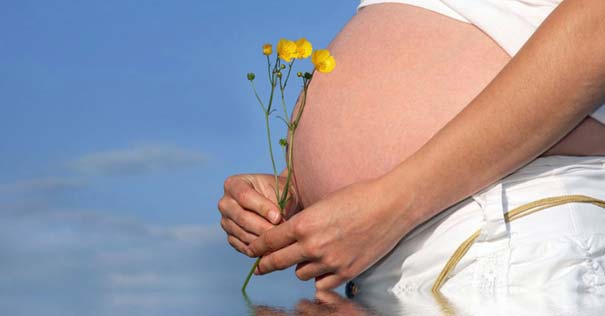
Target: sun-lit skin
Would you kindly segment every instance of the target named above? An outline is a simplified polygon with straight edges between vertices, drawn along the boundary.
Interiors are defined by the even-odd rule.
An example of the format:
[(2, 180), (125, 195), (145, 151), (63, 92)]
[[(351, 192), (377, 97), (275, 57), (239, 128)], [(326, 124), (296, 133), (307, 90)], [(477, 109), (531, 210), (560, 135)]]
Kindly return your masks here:
[(317, 289), (331, 289), (356, 276), (395, 246), (397, 242), (415, 226), (479, 189), (503, 177), (539, 155), (605, 155), (605, 127), (586, 116), (597, 103), (605, 101), (605, 57), (605, 42), (595, 40), (605, 32), (605, 3), (599, 0), (572, 0), (563, 2), (513, 60), (494, 42), (475, 27), (420, 8), (398, 4), (371, 5), (361, 10), (342, 30), (328, 47), (339, 64), (329, 76), (317, 72), (309, 89), (306, 108), (294, 141), (294, 165), (299, 203), (292, 203), (289, 213), (305, 209), (279, 225), (281, 218), (271, 216), (277, 209), (267, 194), (267, 175), (236, 175), (225, 181), (225, 195), (218, 204), (223, 217), (221, 223), (233, 248), (250, 256), (262, 256), (257, 273), (263, 274), (297, 265), (296, 275), (303, 280), (315, 278)]
[[(386, 3), (365, 7), (346, 25), (328, 47), (338, 62), (338, 67), (327, 76), (316, 75), (309, 90), (306, 108), (295, 138), (295, 151), (294, 162), (297, 181), (304, 205), (310, 205), (329, 193), (348, 184), (382, 175), (415, 152), (474, 98), (485, 87), (511, 58), (484, 33), (474, 26), (413, 6)], [(605, 126), (588, 118), (577, 130), (546, 154), (588, 155), (600, 153), (605, 155)]]

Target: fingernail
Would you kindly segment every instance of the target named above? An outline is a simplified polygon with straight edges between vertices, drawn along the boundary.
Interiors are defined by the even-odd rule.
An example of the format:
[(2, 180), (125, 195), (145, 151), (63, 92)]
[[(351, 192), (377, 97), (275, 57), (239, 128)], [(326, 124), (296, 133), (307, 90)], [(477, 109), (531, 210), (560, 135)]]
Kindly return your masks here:
[(257, 266), (255, 270), (254, 271), (254, 275), (259, 275), (260, 274), (260, 270), (258, 266)]
[(274, 224), (278, 224), (279, 222), (279, 216), (280, 216), (278, 212), (276, 211), (270, 211), (270, 213), (268, 214), (270, 221)]

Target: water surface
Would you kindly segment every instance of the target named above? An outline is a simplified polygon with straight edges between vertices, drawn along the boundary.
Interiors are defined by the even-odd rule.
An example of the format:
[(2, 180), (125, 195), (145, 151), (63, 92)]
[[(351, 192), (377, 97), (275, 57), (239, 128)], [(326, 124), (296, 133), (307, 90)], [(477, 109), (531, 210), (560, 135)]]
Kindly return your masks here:
[(247, 297), (243, 297), (239, 289), (252, 260), (244, 257), (227, 246), (224, 236), (218, 227), (156, 226), (89, 212), (64, 211), (52, 213), (18, 214), (3, 213), (0, 217), (0, 312), (4, 315), (110, 315), (115, 316), (160, 315), (414, 315), (602, 315), (605, 311), (605, 296), (601, 293), (584, 294), (570, 293), (537, 293), (512, 297), (493, 297), (462, 294), (453, 297), (436, 297), (427, 293), (411, 293), (407, 296), (398, 298), (387, 294), (376, 295), (362, 292), (352, 300), (343, 297), (343, 288), (333, 292), (315, 293), (312, 283), (298, 281), (291, 270), (252, 279)]

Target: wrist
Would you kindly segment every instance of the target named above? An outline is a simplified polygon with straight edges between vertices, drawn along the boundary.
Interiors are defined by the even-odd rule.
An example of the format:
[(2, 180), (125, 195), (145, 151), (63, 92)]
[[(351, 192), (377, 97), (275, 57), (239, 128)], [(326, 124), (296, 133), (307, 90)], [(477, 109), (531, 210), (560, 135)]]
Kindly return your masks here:
[(425, 220), (422, 215), (425, 211), (420, 204), (420, 186), (416, 184), (413, 178), (410, 174), (402, 173), (397, 169), (392, 170), (377, 179), (378, 186), (386, 204), (386, 211), (391, 213), (390, 216), (394, 222), (402, 237), (419, 224)]

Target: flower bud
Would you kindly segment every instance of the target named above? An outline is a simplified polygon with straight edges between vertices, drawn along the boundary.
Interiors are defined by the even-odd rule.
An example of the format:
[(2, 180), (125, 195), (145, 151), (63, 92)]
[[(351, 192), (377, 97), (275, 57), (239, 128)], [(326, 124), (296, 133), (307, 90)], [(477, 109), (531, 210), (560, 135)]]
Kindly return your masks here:
[(308, 72), (305, 72), (304, 74), (304, 78), (306, 79), (310, 79), (312, 78), (312, 74)]
[(249, 81), (253, 81), (255, 78), (255, 74), (251, 72), (247, 74), (247, 78)]
[(267, 43), (263, 45), (263, 54), (269, 56), (267, 55), (271, 55), (273, 51), (272, 49), (272, 45)]
[(302, 77), (303, 76), (302, 72), (297, 72), (297, 77)]
[(288, 144), (287, 139), (283, 138), (282, 137), (279, 141), (279, 144), (283, 147), (287, 146)]
[(287, 67), (283, 64), (281, 64), (280, 67), (280, 69), (284, 69)]
[(281, 78), (282, 77), (282, 73), (279, 71), (276, 72), (277, 77)]

